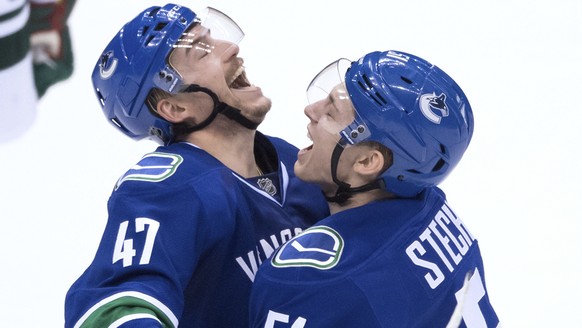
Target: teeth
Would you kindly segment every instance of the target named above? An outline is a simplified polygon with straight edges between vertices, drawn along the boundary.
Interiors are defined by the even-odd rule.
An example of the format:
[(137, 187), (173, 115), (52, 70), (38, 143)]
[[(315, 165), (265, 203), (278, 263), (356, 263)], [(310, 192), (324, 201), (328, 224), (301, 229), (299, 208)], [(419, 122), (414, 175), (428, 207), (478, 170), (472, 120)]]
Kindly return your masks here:
[(228, 83), (229, 86), (231, 86), (234, 81), (243, 73), (245, 69), (244, 66), (240, 66), (235, 72), (235, 73), (231, 78)]

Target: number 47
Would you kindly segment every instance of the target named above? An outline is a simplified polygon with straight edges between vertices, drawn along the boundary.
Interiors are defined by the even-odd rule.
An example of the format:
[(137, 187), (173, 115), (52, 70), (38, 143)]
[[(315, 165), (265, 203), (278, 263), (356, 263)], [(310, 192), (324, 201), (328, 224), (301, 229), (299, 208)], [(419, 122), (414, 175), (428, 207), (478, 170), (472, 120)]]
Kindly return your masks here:
[[(131, 266), (133, 263), (133, 258), (136, 254), (136, 251), (133, 246), (133, 239), (126, 239), (129, 221), (125, 221), (120, 224), (114, 249), (112, 261), (113, 264), (121, 260), (123, 261), (123, 267)], [(144, 247), (139, 263), (140, 265), (149, 264), (152, 252), (155, 238), (160, 225), (158, 221), (143, 217), (135, 219), (136, 234), (144, 231), (147, 224), (148, 227)]]

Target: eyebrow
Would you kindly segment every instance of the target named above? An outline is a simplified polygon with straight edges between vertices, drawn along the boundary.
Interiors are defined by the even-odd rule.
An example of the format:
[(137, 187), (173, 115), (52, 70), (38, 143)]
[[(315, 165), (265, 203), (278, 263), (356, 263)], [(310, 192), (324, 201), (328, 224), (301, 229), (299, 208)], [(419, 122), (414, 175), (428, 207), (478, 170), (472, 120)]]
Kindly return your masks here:
[[(188, 42), (190, 46), (176, 47), (177, 48), (185, 48), (185, 50), (186, 54), (190, 54), (189, 53), (193, 47), (192, 45), (196, 42), (198, 42), (198, 40), (203, 34), (193, 32), (196, 28), (200, 26), (200, 27), (205, 28), (199, 23), (201, 22), (194, 22), (189, 29), (182, 33), (181, 37), (177, 40), (176, 45), (180, 42)], [(184, 38), (185, 35), (188, 38)]]

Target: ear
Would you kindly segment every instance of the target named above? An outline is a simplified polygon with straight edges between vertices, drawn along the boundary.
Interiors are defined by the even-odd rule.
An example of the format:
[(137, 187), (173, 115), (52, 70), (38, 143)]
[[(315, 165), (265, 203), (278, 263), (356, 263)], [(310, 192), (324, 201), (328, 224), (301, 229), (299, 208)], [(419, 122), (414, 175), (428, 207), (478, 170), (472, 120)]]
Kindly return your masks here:
[(381, 152), (377, 150), (368, 148), (360, 153), (357, 157), (353, 167), (354, 171), (361, 175), (366, 177), (370, 179), (370, 180), (376, 178), (381, 172), (384, 165), (384, 158)]
[(166, 120), (171, 123), (179, 123), (183, 121), (187, 115), (187, 111), (185, 107), (181, 106), (180, 103), (170, 98), (166, 98), (159, 101), (156, 106), (157, 112), (160, 116)]

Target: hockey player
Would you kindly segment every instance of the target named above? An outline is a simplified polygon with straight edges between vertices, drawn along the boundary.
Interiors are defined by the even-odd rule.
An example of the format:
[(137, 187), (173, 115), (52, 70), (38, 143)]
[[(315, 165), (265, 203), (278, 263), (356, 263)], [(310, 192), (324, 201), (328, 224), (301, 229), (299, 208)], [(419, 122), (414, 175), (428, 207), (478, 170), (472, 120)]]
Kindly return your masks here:
[(259, 268), (253, 288), (250, 310), (251, 327), (271, 328), (346, 327), (496, 327), (499, 321), (490, 303), (485, 284), (485, 273), (477, 241), (446, 200), (445, 194), (437, 187), (459, 162), (471, 139), (474, 125), (471, 107), (461, 88), (444, 72), (421, 58), (397, 51), (371, 52), (354, 63), (342, 59), (327, 67), (313, 80), (308, 89), (309, 104), (304, 111), (310, 122), (307, 131), (314, 144), (300, 151), (295, 167), (296, 175), (302, 180), (317, 183), (326, 194), (332, 214), (282, 246)]
[(298, 181), (292, 170), (298, 149), (278, 138), (267, 137), (256, 130), (271, 107), (270, 100), (247, 80), (237, 44), (244, 35), (237, 24), (219, 11), (210, 8), (205, 19), (184, 6), (169, 4), (148, 8), (126, 24), (105, 48), (96, 65), (92, 77), (95, 91), (107, 120), (132, 139), (150, 138), (163, 144), (154, 152), (147, 154), (119, 179), (108, 202), (108, 221), (94, 260), (67, 293), (65, 304), (66, 327), (242, 327), (248, 326), (248, 301), (255, 272), (262, 261), (282, 244), (329, 213), (324, 197), (317, 186)]
[(21, 136), (32, 126), (36, 117), (38, 99), (42, 97), (50, 86), (71, 76), (73, 69), (73, 57), (67, 21), (76, 0), (0, 0), (0, 48), (2, 52), (0, 59), (0, 118), (0, 142), (9, 141)]

